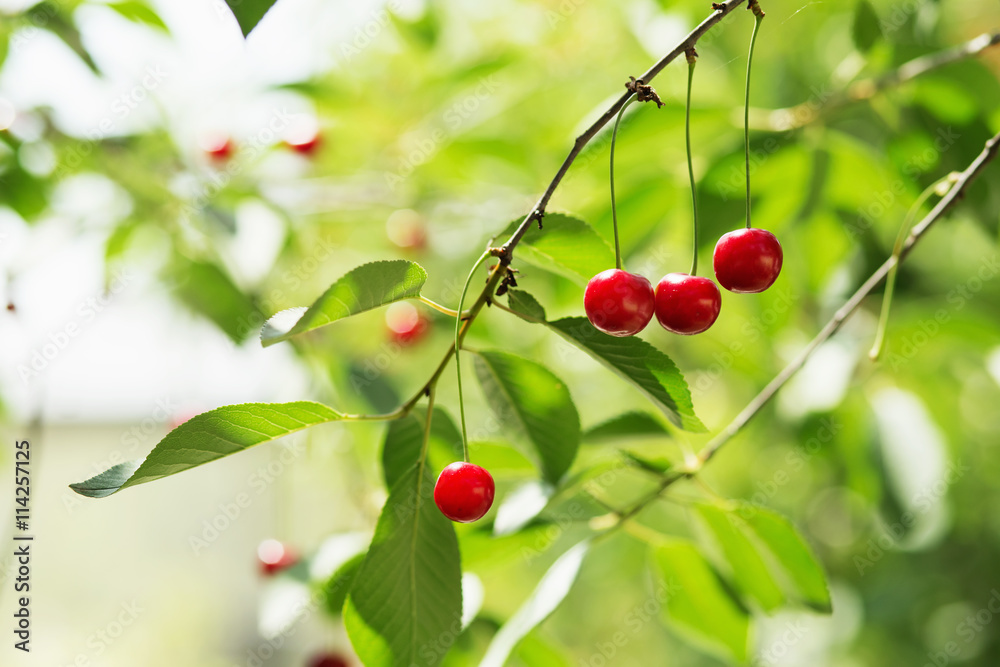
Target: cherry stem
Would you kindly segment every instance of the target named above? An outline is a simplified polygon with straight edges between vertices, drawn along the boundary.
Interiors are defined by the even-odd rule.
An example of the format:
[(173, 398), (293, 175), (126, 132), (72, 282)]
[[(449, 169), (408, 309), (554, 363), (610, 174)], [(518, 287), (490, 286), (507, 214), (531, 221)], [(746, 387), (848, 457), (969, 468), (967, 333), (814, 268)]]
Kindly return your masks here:
[(876, 336), (868, 357), (873, 361), (877, 361), (880, 357), (884, 347), (884, 343), (895, 286), (900, 254), (911, 227), (917, 214), (926, 202), (937, 190), (943, 184), (948, 182), (953, 177), (949, 175), (931, 184), (920, 194), (909, 210), (898, 232), (894, 245), (892, 256), (895, 262), (888, 272), (882, 302)]
[[(467, 433), (462, 386), (462, 378), (460, 360), (461, 339), (460, 334), (462, 320), (461, 316), (456, 316), (454, 349), (456, 366), (458, 394), (464, 461), (469, 463), (469, 455)], [(488, 249), (481, 255), (472, 268), (465, 283), (458, 303), (457, 314), (462, 313), (465, 299), (468, 289), (476, 271), (491, 253)]]
[(698, 239), (698, 212), (695, 179), (693, 169), (690, 124), (691, 98), (693, 76), (697, 58), (697, 54), (692, 47), (687, 53), (688, 63), (688, 74), (686, 108), (685, 128), (686, 138), (687, 164), (692, 195), (693, 217), (693, 254), (690, 275), (694, 277), (697, 273), (698, 253), (699, 244)]
[(615, 145), (620, 121), (627, 107), (635, 101), (636, 97), (633, 95), (622, 106), (617, 115), (613, 130), (610, 151), (610, 181), (614, 239), (615, 243), (616, 269), (622, 270), (622, 265), (616, 211), (615, 189), (614, 178), (614, 161)]
[(750, 44), (746, 74), (745, 93), (744, 125), (745, 147), (746, 199), (746, 229), (751, 228), (751, 186), (750, 163), (749, 120), (749, 109), (750, 81), (753, 54), (759, 27), (764, 17), (763, 12), (755, 12), (755, 21)]
[[(428, 298), (422, 295), (416, 297), (420, 302), (437, 311), (449, 316), (454, 317), (458, 316), (458, 311), (453, 310), (435, 302)], [(467, 316), (469, 313), (462, 313), (463, 317)]]
[[(425, 464), (429, 446), (435, 396), (435, 387), (430, 387), (427, 393), (428, 397), (427, 412), (421, 448), (420, 463), (421, 469)], [(418, 479), (423, 480), (422, 469)]]

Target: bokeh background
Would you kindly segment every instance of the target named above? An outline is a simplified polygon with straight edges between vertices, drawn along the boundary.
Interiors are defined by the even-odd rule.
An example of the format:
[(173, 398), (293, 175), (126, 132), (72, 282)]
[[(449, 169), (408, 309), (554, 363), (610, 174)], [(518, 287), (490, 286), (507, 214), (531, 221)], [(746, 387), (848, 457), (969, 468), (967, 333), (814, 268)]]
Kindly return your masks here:
[[(530, 208), (581, 129), (710, 11), (703, 1), (552, 0), (281, 0), (246, 41), (222, 1), (103, 2), (0, 2), (0, 295), (0, 388), (4, 441), (32, 440), (34, 635), (30, 657), (0, 646), (2, 665), (196, 666), (299, 665), (321, 648), (351, 653), (338, 618), (319, 613), (296, 619), (288, 610), (309, 591), (303, 575), (263, 578), (256, 556), (259, 542), (276, 537), (308, 557), (314, 579), (325, 576), (369, 537), (383, 499), (378, 454), (384, 424), (328, 425), (102, 501), (79, 498), (66, 487), (115, 463), (144, 456), (170, 428), (192, 415), (231, 402), (316, 399), (352, 412), (391, 410), (420, 386), (451, 340), (451, 320), (417, 304), (370, 312), (291, 345), (261, 349), (256, 336), (263, 319), (282, 308), (308, 304), (345, 271), (368, 260), (405, 257), (428, 269), (427, 296), (453, 307), (467, 270), (488, 239)], [(755, 621), (755, 665), (996, 665), (1000, 658), (1000, 533), (1000, 286), (997, 250), (1000, 168), (993, 166), (904, 263), (882, 362), (868, 361), (880, 301), (876, 295), (704, 472), (714, 493), (764, 504), (793, 518), (828, 571), (835, 609), (831, 617), (793, 608)], [(754, 297), (724, 293), (721, 319), (706, 335), (680, 339), (651, 326), (642, 336), (675, 359), (691, 386), (697, 412), (711, 431), (722, 427), (795, 354), (888, 254), (905, 213), (927, 184), (968, 164), (1000, 126), (1000, 48), (828, 112), (823, 105), (852, 81), (879, 75), (909, 60), (1000, 29), (1000, 6), (991, 0), (875, 0), (871, 3), (766, 2), (752, 85), (754, 223), (779, 235), (785, 250), (785, 270), (771, 291)], [(566, 603), (522, 644), (511, 665), (718, 665), (723, 661), (687, 643), (662, 624), (645, 542), (625, 533), (596, 547)], [(653, 82), (666, 106), (634, 105), (622, 125), (616, 167), (622, 240), (627, 267), (652, 279), (688, 268), (691, 218), (683, 138), (685, 67), (678, 61)], [(744, 224), (741, 97), (752, 16), (739, 9), (699, 43), (691, 127), (703, 225), (702, 267), (719, 235)], [(501, 311), (486, 311), (468, 344), (504, 348), (545, 362), (566, 382), (588, 427), (645, 401), (586, 357)], [(476, 664), (497, 625), (511, 615), (562, 549), (587, 532), (586, 522), (563, 522), (554, 538), (479, 560), (475, 570), (483, 590), (481, 614), (446, 664)], [(578, 160), (550, 206), (579, 215), (611, 239), (606, 132)], [(471, 431), (487, 434), (479, 450), (497, 477), (501, 499), (535, 473), (489, 429), (489, 413), (470, 375), (467, 396)], [(581, 314), (581, 285), (517, 262), (520, 283), (556, 316)], [(662, 502), (641, 515), (640, 524), (665, 534), (690, 534), (683, 504)], [(630, 445), (635, 450), (681, 462), (704, 438), (682, 434)], [(821, 110), (815, 120), (796, 130), (770, 125), (769, 111), (805, 103)], [(0, 448), (3, 540), (12, 532), (12, 447)], [(624, 472), (607, 490), (607, 499), (625, 504), (648, 479)], [(2, 618), (14, 609), (9, 560), (0, 570)], [(615, 443), (585, 446), (578, 466), (615, 456)], [(557, 519), (594, 504), (578, 496), (548, 510)], [(440, 405), (458, 414), (451, 373), (441, 383)]]

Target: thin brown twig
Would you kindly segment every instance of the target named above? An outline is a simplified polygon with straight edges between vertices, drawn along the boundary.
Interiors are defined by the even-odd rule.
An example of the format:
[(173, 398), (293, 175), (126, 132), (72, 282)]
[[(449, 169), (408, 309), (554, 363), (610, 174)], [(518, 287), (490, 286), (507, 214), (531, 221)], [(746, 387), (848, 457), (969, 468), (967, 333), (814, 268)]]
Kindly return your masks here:
[[(510, 264), (515, 246), (520, 242), (532, 222), (537, 221), (540, 226), (547, 204), (571, 165), (582, 150), (615, 115), (628, 100), (641, 86), (643, 95), (651, 101), (658, 101), (649, 85), (653, 78), (677, 57), (692, 49), (700, 38), (734, 9), (748, 0), (727, 0), (721, 3), (713, 3), (713, 13), (707, 18), (666, 55), (653, 65), (638, 79), (631, 77), (626, 87), (632, 86), (609, 109), (582, 134), (577, 137), (571, 150), (538, 202), (507, 241), (498, 248), (490, 248), (490, 254), (500, 260), (491, 270), (490, 278), (474, 304), (469, 308), (460, 335), (460, 340), (464, 338), (483, 306), (492, 303), (492, 295), (501, 283), (501, 279), (508, 279), (505, 285), (510, 286)], [(362, 416), (358, 418), (381, 420), (395, 419), (406, 416), (438, 380), (455, 351), (453, 344), (446, 352), (438, 367), (424, 385), (410, 399), (394, 412), (383, 415)]]
[(1000, 44), (1000, 31), (992, 33), (986, 33), (955, 47), (916, 58), (887, 73), (876, 77), (859, 80), (849, 85), (846, 90), (827, 96), (822, 95), (792, 107), (771, 110), (751, 109), (752, 129), (782, 132), (798, 129), (815, 121), (822, 116), (853, 103), (870, 99), (883, 90), (901, 85), (929, 72), (977, 55), (989, 48)]
[[(524, 236), (533, 221), (541, 222), (550, 199), (570, 167), (583, 149), (607, 123), (611, 121), (634, 92), (628, 90), (609, 107), (590, 127), (577, 137), (572, 148), (547, 188), (531, 211), (501, 248), (501, 252), (498, 256), (502, 264), (506, 265), (510, 263), (514, 248)], [(696, 45), (699, 39), (728, 14), (747, 0), (728, 0), (721, 3), (713, 3), (713, 13), (699, 25), (671, 51), (637, 79), (647, 85), (671, 62)]]
[(838, 331), (842, 325), (857, 309), (866, 296), (883, 280), (894, 266), (903, 261), (934, 224), (963, 197), (968, 187), (996, 157), (1000, 149), (1000, 132), (985, 143), (984, 149), (970, 165), (962, 172), (949, 191), (910, 233), (897, 259), (891, 256), (866, 280), (804, 349), (720, 432), (706, 444), (697, 457), (699, 467), (685, 473), (664, 478), (655, 490), (639, 500), (629, 509), (619, 513), (619, 522), (607, 530), (609, 532), (635, 516), (652, 502), (659, 498), (666, 489), (681, 479), (693, 476), (759, 412), (803, 365), (815, 350)]
[(889, 257), (858, 289), (816, 336), (746, 407), (728, 426), (707, 444), (697, 457), (702, 463), (707, 462), (719, 449), (742, 429), (749, 421), (802, 366), (816, 348), (832, 336), (858, 307), (866, 296), (886, 277), (890, 270), (907, 256), (916, 244), (927, 232), (964, 194), (967, 188), (995, 157), (1000, 149), (1000, 133), (988, 140), (983, 150), (966, 170), (962, 172), (950, 190), (910, 233), (898, 257)]

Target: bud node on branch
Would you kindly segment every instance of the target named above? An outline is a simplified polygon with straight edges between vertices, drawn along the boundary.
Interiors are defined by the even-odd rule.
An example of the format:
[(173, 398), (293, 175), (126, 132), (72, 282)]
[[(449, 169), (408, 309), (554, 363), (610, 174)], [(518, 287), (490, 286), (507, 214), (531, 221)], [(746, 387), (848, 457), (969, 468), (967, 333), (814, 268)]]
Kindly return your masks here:
[(630, 81), (625, 84), (626, 89), (630, 92), (636, 95), (636, 99), (640, 102), (652, 101), (656, 103), (658, 108), (662, 107), (663, 103), (652, 86), (646, 84), (640, 79), (630, 76)]

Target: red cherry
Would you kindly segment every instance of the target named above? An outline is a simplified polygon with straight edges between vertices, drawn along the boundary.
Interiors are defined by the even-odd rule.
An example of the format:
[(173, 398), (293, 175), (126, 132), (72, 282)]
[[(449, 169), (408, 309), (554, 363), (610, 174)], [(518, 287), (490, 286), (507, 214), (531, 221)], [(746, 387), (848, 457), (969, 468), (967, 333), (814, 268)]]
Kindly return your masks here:
[(322, 653), (314, 656), (308, 661), (308, 667), (348, 667), (347, 661), (342, 657), (334, 653)]
[(773, 234), (763, 229), (752, 228), (736, 230), (723, 235), (716, 244), (713, 257), (714, 270), (718, 281), (727, 290), (737, 293), (758, 293), (764, 291), (774, 283), (780, 273), (783, 257), (781, 245)]
[(396, 302), (387, 309), (385, 318), (387, 327), (392, 341), (402, 346), (411, 346), (423, 339), (430, 329), (430, 322), (411, 304), (407, 302)]
[(622, 337), (634, 335), (641, 331), (651, 320), (654, 310), (654, 296), (651, 284), (645, 277), (618, 269), (609, 269), (598, 274), (589, 281), (585, 291), (584, 302), (585, 310), (590, 321), (598, 330), (613, 336)]
[(655, 310), (658, 321), (668, 331), (683, 335), (691, 335), (703, 332), (712, 326), (719, 314), (721, 307), (721, 294), (714, 282), (707, 278), (680, 273), (670, 273), (663, 277), (656, 287), (655, 298)]
[(439, 476), (434, 489), (434, 499), (441, 512), (452, 521), (464, 523), (474, 522), (486, 514), (492, 505), (495, 493), (494, 481), (490, 473), (480, 466), (464, 462), (455, 462), (444, 468)]
[(387, 237), (395, 244), (403, 249), (422, 250), (427, 246), (427, 236), (426, 221), (422, 215), (411, 209), (401, 209), (393, 212), (388, 218), (386, 224)]
[(232, 140), (226, 136), (214, 136), (205, 140), (203, 144), (203, 149), (208, 156), (214, 160), (220, 161), (224, 161), (231, 157), (234, 151), (234, 146)]
[(277, 540), (271, 539), (262, 541), (257, 551), (262, 573), (269, 576), (290, 568), (298, 562), (298, 557), (283, 544)]
[(317, 133), (309, 137), (302, 139), (294, 139), (286, 141), (286, 145), (291, 149), (303, 155), (309, 155), (313, 154), (321, 143), (321, 136)]

